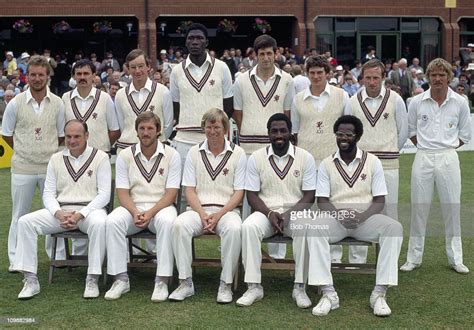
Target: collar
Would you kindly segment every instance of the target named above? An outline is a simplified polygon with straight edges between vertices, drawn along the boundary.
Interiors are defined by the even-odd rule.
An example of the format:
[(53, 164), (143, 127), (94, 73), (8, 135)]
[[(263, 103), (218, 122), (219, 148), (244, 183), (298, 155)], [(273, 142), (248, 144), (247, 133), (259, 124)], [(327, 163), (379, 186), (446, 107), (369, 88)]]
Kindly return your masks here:
[[(429, 89), (422, 94), (422, 99), (423, 101), (429, 99), (433, 100), (431, 96), (431, 86)], [(455, 93), (452, 89), (448, 87), (447, 97), (446, 98), (445, 103), (448, 100), (453, 97), (453, 93)]]
[[(209, 149), (207, 137), (199, 147), (199, 150), (203, 150), (207, 153), (211, 153)], [(230, 145), (230, 143), (225, 137), (225, 147), (223, 151), (220, 154), (226, 153), (228, 151), (234, 152), (233, 151)]]
[[(274, 70), (275, 68), (273, 75), (268, 79), (272, 79), (275, 78), (276, 75), (281, 76), (282, 76), (281, 69), (277, 68), (279, 67), (274, 66)], [(250, 74), (251, 76), (254, 75), (258, 78), (257, 71), (258, 64), (251, 69)]]
[[(25, 93), (26, 93), (26, 103), (28, 103), (32, 100), (34, 100), (32, 95), (30, 89), (27, 89)], [(51, 94), (49, 88), (47, 88), (47, 92), (45, 98), (46, 99), (51, 100)]]
[[(143, 89), (145, 89), (149, 92), (153, 91), (152, 90), (152, 82), (150, 78), (147, 78), (147, 80)], [(130, 86), (129, 91), (129, 95), (130, 95), (134, 92), (140, 92), (140, 90), (136, 90), (132, 81), (129, 85)]]
[(368, 96), (367, 92), (365, 87), (364, 86), (361, 92), (362, 98), (362, 100), (364, 103), (367, 98), (372, 99), (384, 98), (386, 93), (386, 89), (383, 85), (380, 90), (379, 95), (378, 94), (375, 98)]
[(89, 157), (89, 156), (92, 152), (93, 149), (88, 143), (83, 153), (78, 157), (77, 158), (71, 155), (70, 150), (67, 148), (66, 147), (63, 151), (63, 155), (67, 157), (70, 157), (74, 159), (80, 159), (85, 157)]
[[(198, 66), (191, 61), (189, 56), (188, 56), (185, 61), (185, 68), (187, 68), (191, 65), (198, 67)], [(205, 61), (201, 67), (204, 66), (204, 65), (207, 61), (209, 64), (209, 66), (212, 62), (210, 55), (206, 52), (206, 57)]]
[(272, 146), (270, 143), (267, 153), (267, 158), (269, 158), (272, 156), (278, 157), (279, 158), (283, 158), (287, 156), (287, 155), (293, 157), (291, 158), (295, 158), (295, 149), (292, 143), (290, 141), (290, 144), (286, 154), (282, 156), (281, 157), (276, 155), (273, 150)]
[(84, 98), (81, 97), (77, 89), (77, 87), (73, 89), (73, 91), (71, 93), (71, 99), (77, 97), (83, 100), (86, 100), (91, 97), (94, 98), (96, 93), (96, 88), (92, 86), (92, 87), (88, 95)]
[[(155, 157), (159, 155), (160, 153), (164, 155), (164, 148), (163, 144), (159, 141), (158, 140), (157, 147), (154, 153), (150, 159), (151, 159)], [(136, 149), (134, 155), (135, 156), (136, 156), (142, 153), (141, 150), (140, 143), (137, 143), (136, 145)]]
[[(309, 97), (318, 97), (313, 95), (312, 96), (311, 89), (310, 91), (311, 86), (309, 86), (304, 90), (303, 100), (305, 100)], [(331, 93), (331, 89), (329, 83), (326, 82), (326, 84), (325, 88), (321, 94), (320, 96), (325, 93), (329, 95), (330, 97)]]
[[(340, 153), (339, 148), (333, 156), (333, 160), (338, 158), (341, 163), (345, 163), (340, 155)], [(359, 161), (362, 157), (362, 150), (358, 148), (357, 147), (357, 151), (355, 157), (353, 161), (356, 159), (359, 159)]]

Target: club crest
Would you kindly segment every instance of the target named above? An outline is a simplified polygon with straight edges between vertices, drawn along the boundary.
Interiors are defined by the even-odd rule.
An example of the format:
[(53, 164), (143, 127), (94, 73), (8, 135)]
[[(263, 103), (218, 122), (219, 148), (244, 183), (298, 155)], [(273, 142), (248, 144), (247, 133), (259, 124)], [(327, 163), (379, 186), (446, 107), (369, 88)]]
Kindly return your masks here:
[(361, 181), (366, 181), (367, 177), (368, 176), (364, 173), (362, 173), (360, 177), (361, 177)]
[(89, 170), (87, 173), (88, 177), (91, 177), (93, 173), (93, 170)]
[(300, 175), (301, 174), (299, 170), (294, 170), (293, 174), (294, 176), (295, 177), (299, 177)]
[(164, 174), (164, 168), (159, 168), (158, 172), (160, 176), (163, 176)]
[(279, 101), (280, 97), (279, 95), (275, 95), (274, 97), (274, 101), (277, 102)]
[(224, 168), (223, 171), (223, 175), (226, 176), (228, 175), (229, 171), (229, 169), (228, 168)]

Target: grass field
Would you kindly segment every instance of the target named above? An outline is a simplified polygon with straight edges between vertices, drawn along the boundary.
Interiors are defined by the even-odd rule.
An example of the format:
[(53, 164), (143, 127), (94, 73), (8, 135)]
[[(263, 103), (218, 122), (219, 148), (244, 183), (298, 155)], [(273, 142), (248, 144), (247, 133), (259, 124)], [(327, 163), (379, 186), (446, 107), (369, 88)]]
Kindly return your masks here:
[[(35, 318), (35, 326), (43, 328), (116, 328), (135, 327), (152, 328), (187, 327), (210, 328), (369, 328), (473, 328), (474, 287), (473, 274), (458, 275), (448, 267), (445, 251), (442, 225), (439, 221), (439, 213), (434, 205), (429, 222), (431, 237), (427, 237), (424, 261), (422, 267), (411, 273), (400, 273), (398, 287), (389, 289), (388, 300), (393, 312), (390, 318), (378, 318), (373, 316), (368, 301), (375, 280), (375, 276), (338, 274), (334, 276), (335, 285), (341, 300), (341, 307), (325, 317), (313, 317), (310, 310), (300, 310), (291, 299), (293, 277), (287, 271), (263, 271), (264, 300), (248, 308), (239, 308), (235, 304), (219, 305), (215, 302), (220, 269), (198, 269), (194, 276), (196, 295), (181, 303), (166, 302), (154, 305), (150, 300), (153, 288), (154, 270), (134, 270), (130, 273), (131, 291), (117, 301), (110, 302), (103, 299), (103, 295), (110, 285), (110, 279), (106, 287), (100, 282), (101, 298), (86, 301), (82, 297), (86, 269), (80, 268), (73, 271), (56, 270), (54, 284), (47, 284), (48, 262), (41, 240), (39, 271), (41, 294), (30, 301), (17, 301), (17, 294), (22, 289), (21, 274), (8, 274), (7, 235), (11, 217), (10, 180), (10, 171), (3, 168), (0, 172), (0, 187), (3, 197), (0, 201), (0, 244), (3, 248), (0, 257), (0, 328), (7, 327), (6, 318), (28, 317)], [(463, 188), (462, 200), (463, 216), (463, 243), (465, 264), (474, 272), (474, 234), (473, 225), (474, 185), (474, 152), (462, 152), (461, 157)], [(400, 259), (401, 265), (406, 259), (410, 192), (409, 183), (413, 155), (403, 155), (401, 159), (400, 186), (400, 212), (406, 235)], [(199, 250), (202, 255), (218, 256), (216, 241), (200, 240)], [(307, 290), (314, 305), (319, 298), (315, 287)], [(233, 298), (239, 298), (246, 287), (241, 283)], [(42, 207), (37, 197), (34, 203), (34, 209)]]

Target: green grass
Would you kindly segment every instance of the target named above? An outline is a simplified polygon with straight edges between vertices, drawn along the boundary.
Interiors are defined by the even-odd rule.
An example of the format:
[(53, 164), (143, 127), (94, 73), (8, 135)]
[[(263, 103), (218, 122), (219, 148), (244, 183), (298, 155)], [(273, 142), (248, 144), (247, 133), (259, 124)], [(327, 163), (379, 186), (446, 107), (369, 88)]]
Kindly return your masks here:
[[(41, 294), (30, 301), (18, 301), (16, 297), (22, 286), (20, 274), (9, 274), (6, 270), (8, 266), (7, 249), (7, 235), (11, 217), (10, 178), (9, 170), (3, 169), (0, 173), (0, 187), (4, 197), (0, 201), (0, 244), (3, 248), (0, 259), (0, 328), (6, 327), (5, 317), (34, 317), (37, 321), (36, 326), (44, 328), (84, 328), (163, 327), (274, 328), (377, 328), (381, 327), (400, 328), (472, 328), (474, 322), (473, 311), (473, 274), (465, 276), (454, 273), (448, 266), (445, 252), (443, 235), (432, 235), (427, 238), (423, 266), (410, 274), (400, 273), (398, 287), (389, 289), (388, 300), (393, 312), (390, 318), (378, 318), (372, 315), (368, 299), (374, 283), (374, 276), (339, 274), (333, 276), (341, 301), (340, 309), (333, 311), (326, 317), (314, 317), (309, 310), (299, 310), (290, 298), (293, 279), (288, 271), (263, 271), (263, 284), (266, 298), (249, 308), (239, 308), (235, 304), (219, 305), (215, 302), (220, 269), (198, 269), (194, 276), (196, 295), (181, 303), (166, 302), (159, 304), (151, 304), (150, 297), (153, 289), (154, 269), (130, 271), (131, 291), (118, 301), (108, 302), (103, 299), (103, 295), (110, 285), (100, 284), (101, 297), (93, 300), (82, 299), (86, 269), (82, 268), (72, 271), (56, 270), (54, 284), (47, 284), (48, 263), (41, 240), (39, 270)], [(463, 177), (463, 243), (465, 264), (474, 271), (474, 246), (473, 229), (474, 179), (472, 167), (474, 160), (474, 152), (464, 152), (460, 154)], [(401, 219), (407, 234), (410, 196), (409, 180), (413, 155), (403, 155), (401, 159), (400, 190)], [(217, 256), (217, 241), (200, 240), (198, 249), (201, 254)], [(431, 231), (443, 233), (443, 228), (439, 221), (439, 212), (434, 209), (428, 225)], [(307, 291), (314, 304), (319, 298), (314, 287)], [(405, 262), (407, 245), (405, 238), (399, 263)], [(233, 298), (237, 298), (244, 292), (244, 286), (241, 282)], [(35, 210), (42, 205), (37, 197), (34, 203)]]

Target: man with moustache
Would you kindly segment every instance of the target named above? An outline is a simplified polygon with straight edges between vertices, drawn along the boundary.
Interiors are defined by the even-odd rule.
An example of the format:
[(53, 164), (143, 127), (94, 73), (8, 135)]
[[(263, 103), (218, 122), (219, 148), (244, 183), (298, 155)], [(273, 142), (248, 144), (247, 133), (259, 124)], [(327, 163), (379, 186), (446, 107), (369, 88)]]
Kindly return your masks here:
[(268, 120), (267, 127), (270, 144), (256, 151), (248, 158), (245, 187), (250, 205), (254, 211), (242, 224), (242, 261), (245, 271), (244, 281), (248, 284), (248, 289), (236, 303), (240, 306), (249, 306), (262, 299), (264, 294), (261, 282), (261, 243), (263, 239), (279, 233), (293, 237), (293, 257), (295, 261), (295, 283), (292, 296), (299, 308), (307, 308), (311, 306), (311, 302), (306, 294), (304, 289), (307, 277), (307, 251), (304, 240), (304, 236), (294, 234), (288, 223), (291, 213), (308, 207), (313, 204), (314, 200), (316, 177), (316, 170), (314, 160), (310, 153), (290, 143), (291, 129), (291, 121), (284, 113), (273, 114)]
[(118, 155), (116, 163), (116, 188), (121, 207), (116, 208), (107, 218), (106, 229), (107, 263), (107, 273), (114, 276), (114, 282), (103, 298), (107, 300), (118, 300), (121, 295), (130, 291), (130, 285), (127, 270), (127, 236), (148, 228), (151, 232), (156, 233), (157, 265), (154, 290), (151, 298), (152, 302), (162, 302), (168, 298), (168, 282), (173, 273), (173, 256), (171, 231), (173, 222), (177, 216), (177, 211), (174, 204), (180, 186), (181, 170), (180, 156), (174, 149), (160, 142), (159, 138), (161, 125), (159, 117), (151, 111), (145, 111), (137, 116), (135, 123), (135, 129), (140, 142), (124, 150)]
[[(47, 86), (51, 70), (48, 60), (42, 56), (32, 56), (28, 65), (27, 74), (29, 89), (25, 92), (18, 95), (8, 103), (4, 114), (2, 124), (2, 132), (4, 140), (14, 151), (12, 159), (11, 191), (12, 199), (12, 220), (8, 237), (9, 270), (11, 270), (14, 261), (17, 242), (17, 227), (18, 219), (30, 211), (36, 187), (43, 193), (48, 161), (54, 153), (58, 151), (58, 147), (64, 139), (64, 106), (61, 99), (50, 92)], [(57, 254), (58, 259), (64, 259), (64, 242), (60, 239)], [(48, 235), (45, 242), (48, 255), (51, 255), (52, 241)]]
[(154, 82), (148, 77), (150, 70), (150, 59), (144, 51), (139, 49), (134, 49), (126, 57), (126, 65), (132, 78), (132, 82), (126, 87), (118, 90), (115, 99), (115, 103), (118, 121), (120, 127), (121, 133), (120, 137), (117, 142), (119, 152), (127, 147), (139, 142), (134, 127), (135, 120), (139, 114), (147, 111), (151, 111), (159, 116), (162, 126), (160, 130), (162, 134), (160, 138), (161, 142), (166, 141), (171, 134), (173, 129), (172, 125), (173, 117), (172, 110), (171, 95), (167, 88), (161, 84)]
[(449, 84), (453, 77), (451, 65), (443, 59), (437, 58), (429, 63), (426, 72), (430, 87), (427, 91), (413, 98), (410, 103), (408, 116), (409, 134), (411, 140), (418, 148), (412, 168), (411, 187), (411, 200), (412, 208), (409, 245), (408, 244), (407, 262), (399, 269), (408, 272), (421, 266), (424, 248), (425, 231), (431, 205), (434, 186), (436, 186), (439, 197), (446, 235), (446, 252), (449, 264), (457, 273), (464, 274), (469, 273), (469, 269), (463, 263), (463, 256), (461, 236), (460, 213), (461, 175), (459, 160), (456, 149), (464, 144), (469, 142), (471, 138), (471, 122), (469, 106), (465, 99), (449, 88)]
[(309, 262), (308, 285), (319, 285), (323, 295), (312, 311), (313, 315), (322, 316), (326, 315), (332, 310), (339, 308), (339, 298), (334, 288), (331, 272), (330, 253), (330, 243), (339, 241), (347, 237), (352, 237), (360, 240), (378, 242), (380, 246), (376, 274), (376, 284), (369, 300), (375, 316), (389, 316), (391, 312), (385, 297), (388, 286), (396, 286), (398, 282), (398, 259), (403, 239), (403, 228), (399, 222), (384, 215), (380, 214), (384, 208), (386, 189), (381, 162), (377, 157), (358, 148), (357, 144), (363, 134), (363, 124), (357, 117), (345, 115), (339, 118), (333, 126), (333, 131), (336, 136), (338, 151), (324, 160), (319, 167), (316, 190), (317, 203), (321, 212), (325, 212), (326, 216), (318, 217), (311, 228), (304, 231), (298, 235), (306, 237), (307, 245), (309, 252)]
[(30, 299), (41, 291), (37, 275), (38, 260), (37, 253), (37, 243), (39, 233), (43, 235), (78, 229), (87, 234), (90, 241), (88, 252), (88, 266), (84, 298), (97, 298), (99, 294), (98, 279), (102, 271), (102, 264), (105, 253), (105, 229), (106, 216), (105, 206), (109, 203), (111, 187), (111, 167), (106, 153), (87, 145), (88, 133), (87, 124), (77, 119), (72, 119), (66, 123), (64, 128), (66, 149), (54, 154), (48, 164), (45, 186), (43, 194), (43, 203), (45, 208), (23, 216), (18, 220), (18, 236), (17, 249), (13, 266), (14, 271), (21, 271), (25, 276), (24, 286), (17, 299)]

